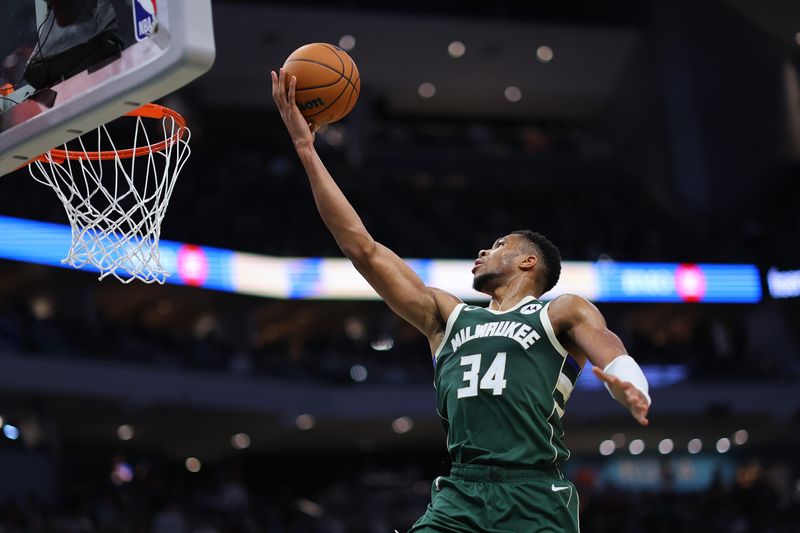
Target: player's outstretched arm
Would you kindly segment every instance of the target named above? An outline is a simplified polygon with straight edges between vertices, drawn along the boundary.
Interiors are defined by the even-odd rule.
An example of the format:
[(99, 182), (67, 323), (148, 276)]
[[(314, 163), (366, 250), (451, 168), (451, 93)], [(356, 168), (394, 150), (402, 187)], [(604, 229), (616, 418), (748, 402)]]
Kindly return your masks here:
[(651, 403), (648, 394), (648, 384), (640, 368), (628, 354), (620, 338), (608, 329), (604, 317), (594, 305), (581, 297), (573, 295), (564, 295), (552, 301), (548, 307), (549, 317), (557, 335), (567, 350), (579, 357), (586, 357), (594, 366), (594, 374), (605, 383), (609, 391), (616, 400), (630, 410), (633, 417), (642, 425), (649, 424), (647, 414)]
[(317, 125), (307, 123), (295, 103), (296, 78), (292, 77), (286, 91), (286, 73), (281, 69), (280, 74), (271, 71), (273, 97), (309, 179), (316, 205), (323, 221), (332, 234), (343, 253), (348, 257), (361, 274), (396, 313), (416, 327), (434, 343), (443, 330), (443, 317), (447, 317), (458, 302), (456, 298), (444, 292), (426, 287), (421, 279), (404, 261), (388, 248), (375, 241), (366, 229), (358, 215), (339, 188), (318, 156), (313, 143)]

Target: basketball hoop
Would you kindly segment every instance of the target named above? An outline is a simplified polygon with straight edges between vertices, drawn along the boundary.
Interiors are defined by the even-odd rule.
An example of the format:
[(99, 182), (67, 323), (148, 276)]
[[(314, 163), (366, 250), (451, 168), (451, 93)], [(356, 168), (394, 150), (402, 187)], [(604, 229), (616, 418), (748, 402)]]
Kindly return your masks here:
[[(188, 144), (190, 132), (183, 117), (171, 109), (154, 104), (147, 104), (125, 115), (137, 118), (131, 148), (117, 149), (112, 136), (104, 124), (91, 134), (84, 134), (59, 149), (52, 149), (32, 161), (28, 167), (33, 179), (54, 189), (65, 208), (72, 229), (72, 243), (67, 256), (62, 262), (78, 268), (93, 264), (100, 272), (99, 280), (111, 275), (126, 284), (135, 278), (147, 283), (164, 283), (169, 274), (162, 266), (159, 249), (160, 228), (177, 178), (191, 152)], [(153, 143), (144, 119), (160, 120), (158, 138)]]

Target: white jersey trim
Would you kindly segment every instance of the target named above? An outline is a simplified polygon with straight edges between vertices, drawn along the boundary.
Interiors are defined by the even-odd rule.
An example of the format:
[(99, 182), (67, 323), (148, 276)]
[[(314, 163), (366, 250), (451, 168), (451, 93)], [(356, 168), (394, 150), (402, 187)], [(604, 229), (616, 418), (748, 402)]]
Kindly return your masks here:
[[(557, 379), (551, 392), (551, 397), (553, 400), (553, 409), (547, 419), (547, 422), (551, 429), (550, 444), (554, 452), (554, 457), (553, 462), (558, 461), (558, 451), (553, 443), (554, 431), (554, 427), (551, 421), (553, 414), (558, 411), (559, 418), (563, 418), (564, 410), (559, 407), (555, 398), (554, 394), (558, 385), (558, 381)], [(563, 373), (563, 369), (566, 362), (566, 355), (564, 355), (559, 372), (559, 376)], [(541, 315), (543, 325), (545, 322), (546, 314)], [(570, 452), (567, 448), (567, 459), (570, 455)], [(552, 331), (552, 328), (548, 329), (546, 326), (545, 330)], [(546, 305), (542, 312), (546, 312)], [(547, 323), (549, 327), (549, 319)]]
[(556, 388), (561, 394), (563, 398), (565, 405), (569, 398), (574, 387), (573, 383), (569, 379), (565, 374), (561, 373), (560, 372)]
[(467, 304), (459, 303), (453, 310), (447, 320), (446, 326), (441, 343), (435, 352), (433, 357), (436, 362), (439, 355), (443, 349), (447, 342), (449, 336), (452, 331), (453, 326), (456, 320), (460, 313)]
[(515, 305), (511, 308), (504, 311), (495, 310), (485, 307), (484, 309), (491, 313), (498, 315), (499, 314), (503, 314), (508, 313), (514, 311), (523, 305), (533, 300), (537, 299), (533, 296), (529, 295), (524, 297)]
[(548, 302), (543, 308), (540, 313), (540, 318), (545, 331), (550, 342), (562, 357), (566, 358), (568, 354), (567, 350), (563, 347), (557, 338), (549, 318), (548, 309), (550, 302)]
[(551, 430), (551, 434), (549, 439), (549, 443), (552, 448), (554, 453), (554, 457), (553, 462), (555, 463), (558, 458), (558, 451), (553, 443), (554, 431), (554, 427), (552, 423), (551, 424), (551, 419), (556, 412), (556, 403), (554, 398), (553, 403), (553, 407), (550, 414), (547, 418), (546, 421)]

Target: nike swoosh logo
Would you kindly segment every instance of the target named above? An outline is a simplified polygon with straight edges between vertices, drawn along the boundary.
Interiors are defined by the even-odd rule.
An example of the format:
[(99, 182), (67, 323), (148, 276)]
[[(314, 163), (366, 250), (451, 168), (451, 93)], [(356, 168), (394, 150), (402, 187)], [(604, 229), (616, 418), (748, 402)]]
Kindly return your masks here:
[(568, 486), (558, 487), (554, 484), (551, 485), (551, 490), (554, 492), (570, 489), (570, 487)]

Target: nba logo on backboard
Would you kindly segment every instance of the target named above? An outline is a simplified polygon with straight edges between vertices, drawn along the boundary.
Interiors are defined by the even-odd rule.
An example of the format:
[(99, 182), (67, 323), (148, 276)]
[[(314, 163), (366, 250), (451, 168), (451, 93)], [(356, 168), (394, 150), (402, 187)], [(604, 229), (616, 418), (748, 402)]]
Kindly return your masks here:
[(134, 22), (136, 39), (140, 41), (150, 36), (156, 30), (156, 0), (132, 0)]

